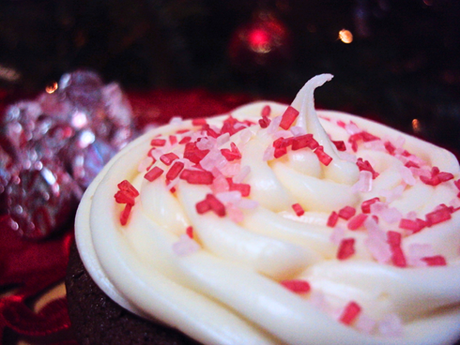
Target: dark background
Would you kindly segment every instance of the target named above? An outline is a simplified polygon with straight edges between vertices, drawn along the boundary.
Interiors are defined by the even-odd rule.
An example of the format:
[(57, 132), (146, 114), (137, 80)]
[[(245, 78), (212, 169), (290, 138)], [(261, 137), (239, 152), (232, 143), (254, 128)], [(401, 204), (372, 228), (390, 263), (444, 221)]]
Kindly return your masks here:
[[(128, 93), (140, 90), (203, 88), (217, 92), (246, 93), (258, 98), (271, 98), (290, 101), (301, 86), (315, 74), (326, 72), (334, 74), (336, 78), (315, 93), (319, 106), (347, 111), (378, 119), (393, 126), (435, 142), (456, 152), (460, 147), (460, 2), (456, 0), (281, 0), (275, 1), (153, 0), (1, 0), (0, 5), (0, 88), (4, 94), (39, 92), (66, 72), (82, 67), (89, 68), (99, 73), (105, 81), (118, 81)], [(340, 29), (348, 29), (353, 35), (353, 41), (347, 45), (337, 38)], [(417, 126), (412, 122), (418, 118)]]

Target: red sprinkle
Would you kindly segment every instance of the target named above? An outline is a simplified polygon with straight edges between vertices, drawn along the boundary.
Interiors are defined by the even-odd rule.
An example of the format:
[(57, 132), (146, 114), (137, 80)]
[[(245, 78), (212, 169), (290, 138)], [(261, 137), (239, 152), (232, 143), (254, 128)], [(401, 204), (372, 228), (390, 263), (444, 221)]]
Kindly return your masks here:
[(274, 153), (274, 158), (276, 158), (276, 159), (281, 157), (285, 155), (286, 153), (287, 155), (287, 148), (285, 147), (278, 147), (280, 148), (275, 148)]
[(120, 222), (122, 226), (126, 225), (133, 206), (132, 204), (126, 204), (124, 208), (124, 209), (120, 215)]
[(189, 160), (194, 163), (197, 164), (209, 153), (209, 150), (201, 150), (197, 147), (195, 142), (189, 142), (185, 144), (184, 153), (184, 158)]
[(299, 217), (303, 215), (305, 212), (301, 205), (298, 203), (296, 203), (292, 205), (292, 207), (295, 212)]
[(304, 134), (306, 135), (302, 135), (295, 137), (292, 138), (292, 150), (298, 150), (307, 147), (311, 149), (312, 150), (316, 149), (319, 145), (317, 141), (314, 139), (312, 134)]
[(179, 144), (183, 145), (189, 143), (191, 141), (191, 137), (189, 136), (184, 136), (179, 142)]
[(121, 191), (125, 191), (129, 193), (131, 195), (135, 197), (139, 195), (139, 193), (135, 187), (127, 180), (124, 180), (117, 185), (117, 186)]
[(163, 171), (164, 170), (156, 166), (155, 167), (148, 171), (144, 176), (144, 178), (148, 180), (150, 182), (152, 182), (162, 175)]
[(186, 235), (190, 237), (189, 238), (193, 239), (194, 235), (193, 234), (193, 228), (192, 226), (188, 226), (186, 229)]
[(171, 135), (170, 134), (169, 139), (171, 145), (175, 145), (177, 142), (177, 137), (175, 135)]
[(355, 238), (348, 238), (346, 239), (342, 239), (342, 240), (339, 246), (337, 254), (337, 258), (340, 260), (344, 260), (347, 259), (352, 256), (355, 252), (354, 246), (355, 242)]
[(202, 126), (207, 124), (207, 123), (206, 119), (202, 118), (196, 118), (192, 120), (192, 125), (195, 126)]
[(421, 176), (420, 175), (420, 180), (426, 184), (428, 185), (435, 186), (439, 185), (439, 184), (450, 180), (454, 178), (454, 175), (450, 173), (446, 172), (440, 172), (439, 168), (437, 167), (432, 167), (431, 172), (431, 177)]
[(336, 147), (338, 151), (346, 151), (346, 146), (344, 141), (332, 141), (333, 143)]
[(378, 197), (377, 197), (363, 201), (361, 205), (361, 209), (363, 213), (370, 213), (370, 209), (371, 205), (375, 203), (380, 201), (380, 198)]
[(407, 265), (406, 259), (401, 247), (401, 242), (402, 236), (399, 232), (393, 231), (388, 231), (387, 234), (387, 241), (390, 246), (390, 249), (392, 253), (392, 258), (391, 258), (394, 265), (398, 267), (406, 267)]
[(339, 218), (339, 214), (337, 212), (333, 211), (328, 218), (327, 225), (327, 226), (331, 227), (335, 227)]
[(410, 219), (402, 218), (399, 224), (399, 228), (413, 232), (411, 233), (416, 233), (420, 231), (426, 227), (427, 223), (423, 220), (419, 218), (417, 218), (414, 220)]
[(157, 139), (152, 139), (150, 144), (152, 145), (150, 146), (155, 146), (160, 147), (165, 146), (166, 142), (166, 139), (162, 139), (156, 138)]
[(288, 106), (288, 107), (282, 116), (282, 119), (279, 126), (283, 129), (288, 130), (291, 126), (297, 117), (298, 117), (299, 113), (296, 109), (290, 106)]
[(177, 177), (184, 167), (184, 163), (181, 161), (176, 161), (168, 171), (166, 175), (166, 178), (171, 181)]
[(353, 207), (349, 206), (345, 206), (345, 207), (340, 210), (339, 209), (338, 216), (343, 219), (348, 220), (355, 215), (356, 211), (357, 210)]
[(356, 163), (360, 171), (368, 171), (372, 173), (372, 178), (374, 179), (379, 176), (379, 173), (374, 170), (374, 169), (368, 161), (363, 161), (363, 159), (359, 157)]
[(361, 312), (361, 308), (356, 302), (352, 301), (347, 304), (347, 305), (344, 309), (339, 319), (340, 321), (341, 322), (347, 325), (349, 325), (358, 317)]
[(428, 264), (428, 266), (446, 266), (447, 264), (445, 257), (444, 257), (440, 255), (435, 255), (437, 256), (425, 257), (420, 260), (422, 260)]
[(223, 155), (226, 159), (228, 161), (232, 161), (237, 160), (242, 158), (241, 152), (239, 150), (235, 143), (231, 142), (231, 149), (225, 149), (227, 148), (221, 149), (222, 156)]
[(167, 165), (171, 165), (173, 161), (179, 158), (175, 153), (171, 152), (170, 153), (162, 154), (164, 155), (160, 156), (160, 160), (165, 164)]
[(134, 205), (135, 201), (135, 197), (131, 194), (125, 191), (121, 190), (119, 190), (115, 195), (115, 201), (120, 204), (129, 204)]
[(229, 191), (240, 191), (241, 195), (241, 196), (245, 197), (249, 196), (251, 190), (251, 186), (249, 184), (241, 183), (234, 183), (232, 179), (230, 178), (225, 179), (227, 180), (229, 187)]
[(224, 204), (223, 204), (212, 194), (207, 194), (204, 200), (201, 201), (196, 204), (196, 207), (197, 213), (202, 214), (207, 212), (211, 210), (217, 215), (220, 217), (224, 217), (226, 214), (226, 210)]
[(261, 114), (263, 117), (267, 117), (270, 116), (271, 112), (271, 107), (269, 105), (265, 105), (267, 106), (264, 106), (261, 112)]
[(314, 152), (317, 156), (321, 163), (325, 165), (326, 166), (328, 166), (332, 160), (332, 156), (331, 158), (327, 153), (324, 152), (323, 146), (318, 146), (315, 150)]
[(187, 182), (191, 184), (208, 185), (212, 184), (214, 177), (211, 172), (203, 170), (196, 170), (184, 169), (180, 175), (180, 179), (186, 180)]
[(356, 230), (360, 228), (368, 217), (366, 214), (365, 214), (362, 213), (355, 216), (350, 219), (347, 225), (347, 228), (350, 230)]
[(447, 207), (442, 207), (430, 213), (426, 214), (426, 222), (428, 227), (430, 227), (434, 225), (451, 219), (451, 213), (449, 208)]
[(295, 293), (301, 294), (309, 292), (311, 288), (309, 283), (307, 281), (299, 279), (294, 279), (290, 280), (284, 280), (279, 283), (289, 290)]

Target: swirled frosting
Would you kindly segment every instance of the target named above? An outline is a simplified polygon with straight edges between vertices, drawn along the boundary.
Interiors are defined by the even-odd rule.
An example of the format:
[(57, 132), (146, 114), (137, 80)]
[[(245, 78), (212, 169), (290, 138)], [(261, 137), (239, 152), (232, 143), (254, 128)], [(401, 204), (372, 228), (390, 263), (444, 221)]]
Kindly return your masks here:
[(106, 294), (123, 307), (137, 314), (178, 329), (204, 344), (452, 344), (460, 334), (460, 239), (459, 164), (453, 155), (445, 150), (372, 121), (340, 112), (314, 110), (313, 90), (333, 77), (322, 74), (310, 80), (299, 92), (291, 106), (270, 102), (257, 102), (239, 108), (228, 114), (207, 119), (176, 121), (150, 131), (130, 144), (111, 160), (86, 191), (77, 213), (76, 234), (78, 250), (89, 273)]

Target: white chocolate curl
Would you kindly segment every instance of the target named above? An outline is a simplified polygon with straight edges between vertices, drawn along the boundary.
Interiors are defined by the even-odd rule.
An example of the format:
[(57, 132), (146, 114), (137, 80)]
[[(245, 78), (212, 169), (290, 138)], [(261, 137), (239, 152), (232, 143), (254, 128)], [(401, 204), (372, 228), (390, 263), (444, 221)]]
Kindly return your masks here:
[[(214, 170), (214, 185), (192, 185), (183, 180), (166, 182), (164, 174), (151, 183), (137, 169), (149, 152), (152, 138), (189, 135), (196, 139), (205, 136), (189, 121), (176, 122), (150, 131), (127, 146), (109, 162), (86, 191), (76, 216), (76, 239), (80, 255), (89, 273), (103, 291), (123, 307), (145, 318), (164, 323), (207, 345), (324, 344), (372, 344), (425, 345), (453, 344), (460, 335), (460, 212), (453, 212), (448, 220), (413, 234), (398, 227), (398, 218), (423, 219), (440, 204), (448, 205), (457, 198), (458, 190), (453, 181), (460, 177), (459, 163), (452, 154), (438, 147), (363, 118), (339, 112), (314, 110), (313, 90), (333, 78), (327, 73), (312, 79), (301, 89), (291, 106), (300, 111), (293, 133), (311, 133), (333, 161), (326, 167), (309, 148), (289, 152), (281, 157), (268, 159), (276, 135), (292, 135), (276, 126), (288, 105), (269, 102), (256, 102), (237, 109), (230, 115), (240, 121), (251, 121), (247, 128), (232, 135), (199, 143), (208, 145), (215, 156), (235, 143), (243, 158), (220, 170)], [(335, 228), (326, 225), (330, 214), (348, 205), (361, 213), (361, 202), (377, 197), (381, 200), (370, 209), (380, 219), (368, 218), (357, 230), (349, 230), (347, 221), (341, 218)], [(119, 221), (123, 206), (114, 201), (118, 183), (126, 179), (140, 192), (125, 227)], [(368, 143), (359, 143), (356, 151), (339, 152), (331, 140), (347, 142), (350, 135), (338, 122), (372, 134), (382, 139)], [(196, 204), (212, 193), (227, 197), (235, 202), (226, 204), (227, 215), (221, 218), (212, 212), (198, 214)], [(390, 248), (385, 236), (390, 229), (402, 234), (401, 248), (411, 265), (402, 268), (392, 265)], [(221, 171), (232, 171), (240, 183), (252, 185), (249, 197), (226, 193), (228, 185)], [(358, 157), (369, 163), (378, 174), (366, 188), (359, 187)], [(419, 176), (429, 174), (433, 165), (442, 172), (453, 174), (454, 178), (435, 186), (422, 183)], [(362, 307), (359, 317), (349, 325), (336, 320), (350, 300)], [(306, 280), (312, 290), (300, 295), (287, 289), (279, 282), (294, 279)], [(337, 260), (338, 247), (344, 238), (355, 239), (354, 254), (345, 260)], [(194, 169), (193, 164), (183, 157), (184, 145), (168, 145), (165, 152), (175, 152), (187, 168)], [(427, 267), (423, 255), (442, 255), (448, 265)], [(262, 129), (258, 122), (266, 105), (270, 106), (272, 125)], [(212, 128), (220, 128), (228, 115), (207, 119)], [(305, 212), (302, 216), (295, 214), (291, 206), (298, 203)], [(390, 154), (385, 148), (385, 142), (392, 142), (396, 153)], [(170, 167), (158, 160), (155, 165), (167, 172)], [(184, 236), (188, 227), (193, 227), (193, 239)], [(418, 163), (419, 169), (406, 164), (408, 160)], [(169, 190), (168, 183), (175, 186), (174, 194)]]

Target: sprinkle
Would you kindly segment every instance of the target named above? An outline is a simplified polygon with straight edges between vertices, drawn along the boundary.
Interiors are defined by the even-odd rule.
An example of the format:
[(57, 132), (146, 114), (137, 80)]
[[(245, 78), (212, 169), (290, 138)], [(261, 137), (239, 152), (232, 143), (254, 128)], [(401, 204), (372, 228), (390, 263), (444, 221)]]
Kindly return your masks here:
[(163, 171), (164, 173), (163, 169), (162, 169), (157, 166), (155, 166), (144, 175), (144, 178), (148, 180), (150, 182), (152, 182), (162, 175)]
[(302, 207), (299, 203), (296, 203), (292, 205), (293, 210), (295, 211), (296, 215), (300, 217), (301, 216), (305, 213), (304, 209)]
[(288, 107), (283, 114), (279, 126), (284, 129), (287, 130), (289, 129), (299, 114), (299, 111), (298, 111), (294, 108), (290, 106), (288, 106)]
[(271, 112), (271, 107), (268, 105), (266, 105), (262, 108), (261, 115), (266, 117), (270, 116)]
[(124, 180), (117, 185), (117, 186), (121, 191), (125, 191), (130, 194), (136, 197), (140, 194), (139, 193), (135, 187), (127, 180)]
[(309, 133), (310, 134), (306, 134), (298, 136), (292, 138), (292, 150), (298, 150), (307, 147), (313, 150), (317, 148), (319, 144), (313, 137), (313, 135)]
[(168, 171), (166, 175), (166, 178), (169, 180), (173, 180), (177, 177), (184, 167), (184, 163), (181, 161), (175, 161), (171, 168)]
[(436, 210), (425, 215), (427, 226), (429, 227), (442, 222), (447, 221), (451, 219), (451, 213), (449, 209), (450, 208), (444, 207)]
[(183, 169), (179, 177), (180, 179), (185, 180), (189, 183), (191, 184), (202, 185), (211, 185), (213, 181), (214, 177), (212, 173), (208, 171), (200, 170)]
[(361, 207), (362, 212), (367, 214), (371, 212), (371, 205), (375, 203), (376, 202), (380, 202), (380, 198), (376, 197), (374, 197), (374, 198), (366, 200), (362, 202)]
[(361, 312), (361, 308), (356, 302), (352, 301), (347, 304), (339, 318), (339, 321), (347, 325), (350, 325), (358, 316)]
[(188, 226), (186, 229), (186, 234), (189, 238), (193, 239), (194, 235), (194, 230), (192, 226)]
[(240, 183), (244, 181), (251, 171), (251, 170), (250, 166), (245, 165), (247, 166), (242, 167), (238, 173), (238, 174), (233, 177), (233, 181), (236, 183)]
[(183, 145), (186, 144), (191, 141), (192, 138), (189, 136), (184, 136), (179, 142), (179, 144)]
[(447, 264), (446, 260), (443, 256), (439, 255), (435, 255), (437, 256), (425, 257), (420, 259), (428, 264), (428, 266), (446, 266)]
[(120, 215), (120, 222), (122, 226), (126, 225), (130, 215), (133, 205), (134, 204), (131, 204), (127, 203), (124, 208), (124, 209)]
[(364, 162), (362, 158), (358, 158), (356, 163), (360, 171), (368, 171), (372, 173), (372, 178), (374, 179), (379, 176), (379, 173), (375, 171), (373, 167), (371, 165), (366, 159)]
[(197, 146), (195, 142), (188, 142), (185, 146), (183, 155), (185, 159), (187, 159), (193, 163), (198, 164), (209, 152), (209, 150), (200, 150)]
[(342, 240), (339, 246), (337, 254), (337, 258), (340, 260), (344, 260), (347, 259), (352, 256), (355, 252), (354, 246), (355, 242), (355, 238), (348, 238)]
[(348, 220), (355, 215), (356, 211), (356, 209), (350, 206), (345, 206), (345, 207), (340, 210), (339, 209), (338, 216), (343, 219)]
[(189, 255), (194, 253), (200, 249), (200, 245), (195, 241), (185, 234), (184, 234), (180, 236), (178, 241), (172, 244), (172, 249), (173, 251), (176, 255), (181, 257)]
[(339, 214), (337, 212), (333, 211), (328, 218), (327, 225), (329, 227), (335, 227), (339, 218)]
[(358, 142), (362, 141), (364, 142), (368, 142), (376, 140), (379, 140), (380, 138), (369, 133), (365, 131), (360, 131), (362, 132), (352, 134), (349, 138), (348, 141), (352, 146), (353, 151), (357, 152)]
[(231, 191), (239, 191), (241, 194), (241, 196), (245, 197), (249, 196), (251, 190), (251, 186), (249, 184), (239, 183), (234, 183), (232, 179), (231, 178), (227, 178), (227, 180), (230, 192)]
[(150, 146), (155, 146), (160, 147), (165, 146), (166, 142), (166, 139), (162, 139), (156, 138), (157, 139), (152, 139), (150, 144), (152, 145)]
[(332, 141), (335, 146), (336, 147), (338, 151), (346, 151), (346, 149), (345, 142), (343, 141)]
[(326, 166), (328, 166), (332, 160), (332, 156), (331, 158), (327, 153), (324, 152), (323, 146), (318, 146), (315, 150), (314, 152), (317, 156), (321, 163), (325, 165)]
[(204, 200), (201, 201), (196, 204), (196, 207), (197, 213), (202, 214), (207, 212), (211, 210), (217, 215), (220, 217), (224, 217), (226, 214), (225, 205), (212, 194), (207, 194)]
[(398, 267), (406, 267), (407, 265), (406, 259), (402, 250), (401, 245), (401, 239), (402, 237), (400, 233), (391, 230), (387, 232), (387, 241), (390, 246), (390, 251), (391, 249), (392, 254), (391, 258), (394, 265)]
[(310, 285), (307, 281), (299, 279), (294, 279), (290, 280), (284, 280), (280, 282), (280, 284), (289, 290), (295, 293), (301, 294), (308, 293), (311, 289)]
[(283, 156), (287, 153), (287, 148), (285, 147), (278, 147), (280, 148), (276, 148), (275, 147), (274, 152), (273, 154), (275, 159), (279, 158)]
[(167, 165), (171, 165), (173, 161), (179, 158), (175, 153), (171, 152), (170, 153), (162, 154), (164, 155), (160, 156), (160, 160), (165, 164)]
[(357, 182), (352, 186), (352, 192), (356, 193), (357, 192), (370, 192), (372, 189), (373, 184), (373, 180), (372, 173), (369, 171), (363, 170), (359, 172), (359, 178)]
[(207, 124), (207, 123), (206, 119), (202, 118), (196, 118), (192, 120), (192, 125), (195, 126), (202, 126)]
[(262, 117), (258, 122), (261, 128), (267, 128), (270, 124), (271, 120), (267, 117), (269, 116), (262, 116)]
[(359, 214), (350, 219), (347, 225), (347, 228), (350, 230), (356, 230), (360, 228), (364, 223), (368, 216), (365, 214)]
[(334, 227), (329, 239), (332, 243), (338, 246), (339, 246), (341, 242), (344, 238), (345, 236), (345, 229), (341, 227)]
[(426, 227), (427, 223), (423, 220), (419, 218), (413, 219), (402, 218), (399, 223), (399, 228), (402, 229), (411, 231), (412, 233), (416, 233), (420, 231)]
[(232, 161), (236, 160), (241, 159), (242, 156), (237, 146), (232, 142), (231, 145), (231, 149), (225, 149), (225, 148), (220, 150), (222, 154), (227, 160), (228, 161)]
[(399, 337), (403, 335), (403, 326), (401, 321), (399, 317), (395, 314), (387, 314), (379, 323), (378, 325), (379, 331), (382, 335), (390, 337)]
[(274, 156), (275, 148), (273, 146), (269, 146), (264, 152), (263, 157), (263, 161), (267, 162), (268, 161), (274, 158)]
[(428, 185), (435, 186), (439, 185), (440, 183), (448, 181), (454, 178), (454, 175), (450, 173), (446, 172), (440, 172), (439, 168), (437, 167), (432, 167), (431, 172), (431, 176), (429, 177), (424, 176), (420, 176), (420, 180), (423, 182)]

